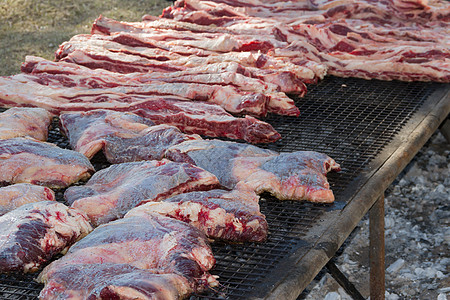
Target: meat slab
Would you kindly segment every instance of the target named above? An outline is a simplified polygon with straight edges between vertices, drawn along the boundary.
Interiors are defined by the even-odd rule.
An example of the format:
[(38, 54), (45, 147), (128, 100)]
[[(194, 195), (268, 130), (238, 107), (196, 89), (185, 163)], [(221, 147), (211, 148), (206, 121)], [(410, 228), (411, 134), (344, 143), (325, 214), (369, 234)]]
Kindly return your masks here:
[(39, 186), (26, 183), (21, 183), (0, 188), (0, 216), (21, 206), (28, 203), (32, 203), (42, 201), (55, 201), (55, 196), (54, 191), (46, 187)]
[(57, 270), (52, 270), (51, 278), (41, 278), (46, 285), (40, 294), (40, 299), (128, 299), (132, 295), (136, 299), (148, 300), (153, 299), (181, 299), (194, 292), (186, 278), (180, 275), (173, 273), (161, 274), (156, 270), (146, 270), (140, 269), (128, 264), (109, 263), (93, 264), (83, 264), (70, 264), (58, 267)]
[(89, 216), (91, 223), (95, 226), (120, 218), (131, 209), (141, 204), (152, 201), (160, 201), (171, 196), (190, 191), (207, 190), (217, 187), (219, 183), (214, 175), (198, 167), (185, 163), (179, 163), (163, 160), (161, 161), (145, 161), (117, 164), (101, 170), (94, 174), (92, 178), (83, 186), (74, 186), (66, 190), (64, 197), (71, 206), (85, 212)]
[(278, 153), (249, 145), (217, 140), (202, 140), (200, 141), (187, 141), (172, 147), (166, 152), (166, 158), (176, 161), (182, 161), (194, 164), (216, 175), (222, 185), (228, 188), (234, 188), (253, 191), (259, 194), (267, 191), (281, 200), (306, 200), (314, 202), (322, 202), (326, 203), (334, 201), (334, 196), (325, 175), (332, 170), (339, 171), (340, 167), (333, 159), (324, 154), (312, 151), (299, 151), (291, 153)]
[[(182, 71), (121, 74), (99, 69), (92, 69), (71, 63), (61, 62), (53, 62), (37, 57), (27, 56), (21, 68), (23, 72), (31, 74), (25, 78), (47, 85), (58, 86), (88, 88), (99, 88), (108, 89), (120, 87), (127, 87), (127, 94), (151, 95), (151, 93), (160, 95), (165, 94), (171, 94), (184, 97), (188, 100), (206, 100), (211, 103), (216, 103), (231, 113), (247, 113), (257, 115), (263, 115), (268, 111), (280, 114), (297, 116), (299, 112), (293, 101), (281, 90), (288, 88), (288, 77), (284, 80), (282, 86), (265, 82), (260, 79), (253, 77), (253, 70), (234, 62), (213, 63), (205, 66), (186, 68)], [(295, 88), (291, 88), (291, 92), (297, 92)], [(303, 94), (304, 90), (298, 90), (299, 94)]]
[(185, 193), (164, 200), (160, 202), (150, 202), (137, 207), (128, 212), (124, 217), (136, 216), (144, 214), (159, 214), (180, 220), (190, 224), (202, 231), (210, 238), (225, 240), (236, 242), (260, 242), (266, 239), (268, 232), (268, 226), (264, 215), (260, 212), (257, 195), (251, 191), (242, 191), (236, 190), (230, 191), (215, 189), (216, 190)]
[(49, 261), (52, 257), (68, 248), (75, 242), (89, 233), (92, 229), (87, 217), (82, 213), (63, 204), (55, 201), (43, 201), (39, 202), (26, 204), (0, 217), (0, 255), (0, 272), (5, 273), (16, 271), (28, 273), (37, 271), (42, 265)]
[(241, 139), (251, 143), (266, 143), (275, 141), (282, 136), (269, 124), (250, 116), (236, 117), (225, 111), (221, 106), (201, 101), (188, 101), (184, 98), (175, 96), (141, 95), (129, 95), (119, 91), (113, 92), (99, 88), (81, 90), (75, 87), (61, 87), (49, 86), (32, 80), (22, 73), (11, 77), (0, 77), (0, 106), (4, 107), (21, 106), (30, 106), (44, 108), (55, 114), (77, 111), (86, 111), (96, 109), (111, 109), (117, 111), (133, 112), (151, 120), (155, 123), (172, 125), (187, 133), (193, 133), (215, 137), (227, 137), (233, 139)]
[[(45, 299), (51, 299), (58, 292), (68, 295), (77, 294), (85, 295), (103, 293), (107, 295), (116, 295), (122, 292), (134, 292), (136, 288), (142, 293), (155, 293), (153, 286), (160, 286), (166, 284), (159, 293), (163, 295), (175, 293), (180, 298), (192, 291), (200, 291), (217, 283), (214, 277), (207, 272), (216, 263), (205, 235), (194, 227), (183, 222), (155, 214), (137, 217), (133, 217), (117, 220), (98, 227), (89, 235), (71, 247), (65, 256), (46, 267), (39, 276), (39, 280), (46, 284), (40, 295)], [(88, 280), (84, 275), (94, 273), (98, 279)], [(130, 282), (130, 286), (123, 290), (116, 286)], [(152, 272), (168, 276), (153, 276)], [(68, 274), (66, 270), (75, 270)]]
[(6, 139), (18, 137), (31, 137), (38, 140), (46, 141), (48, 136), (48, 128), (52, 120), (52, 115), (44, 109), (40, 108), (11, 108), (0, 114), (0, 139)]
[(0, 167), (2, 171), (0, 175), (0, 185), (4, 185), (18, 183), (28, 183), (46, 186), (53, 188), (61, 188), (66, 187), (78, 181), (87, 179), (94, 172), (94, 168), (87, 158), (81, 154), (75, 151), (60, 148), (53, 144), (26, 138), (14, 138), (12, 139), (0, 140)]
[(176, 127), (168, 125), (155, 125), (152, 121), (131, 113), (119, 112), (108, 110), (94, 110), (87, 112), (83, 112), (67, 113), (60, 115), (60, 122), (62, 130), (69, 140), (72, 149), (81, 153), (90, 159), (101, 149), (110, 163), (117, 163), (130, 162), (144, 160), (161, 160), (167, 148), (187, 140), (194, 139), (200, 139), (199, 135), (190, 135), (184, 134)]

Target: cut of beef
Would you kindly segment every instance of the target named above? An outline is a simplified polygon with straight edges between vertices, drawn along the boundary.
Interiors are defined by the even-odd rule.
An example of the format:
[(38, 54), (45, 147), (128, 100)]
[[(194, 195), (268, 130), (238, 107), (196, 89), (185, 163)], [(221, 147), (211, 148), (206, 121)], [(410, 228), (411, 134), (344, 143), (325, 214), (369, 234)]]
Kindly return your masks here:
[[(192, 226), (180, 221), (157, 215), (147, 215), (145, 216), (125, 218), (98, 227), (89, 235), (71, 247), (65, 256), (46, 267), (39, 277), (40, 281), (47, 284), (40, 295), (51, 297), (54, 288), (64, 292), (67, 288), (69, 293), (78, 291), (89, 293), (104, 289), (105, 293), (115, 294), (114, 281), (120, 284), (119, 275), (125, 280), (129, 276), (124, 274), (133, 271), (138, 281), (134, 282), (128, 291), (133, 292), (133, 285), (143, 285), (144, 290), (140, 292), (146, 293), (146, 288), (153, 285), (143, 281), (142, 275), (148, 275), (147, 281), (158, 280), (150, 274), (154, 272), (161, 274), (174, 274), (166, 277), (174, 279), (165, 281), (171, 285), (164, 288), (161, 293), (177, 290), (181, 295), (185, 295), (188, 291), (199, 291), (218, 283), (207, 271), (212, 268), (215, 262), (211, 249), (204, 234)], [(98, 271), (100, 276), (92, 281), (76, 277), (76, 281), (70, 276), (64, 276), (63, 270), (75, 270), (74, 276), (82, 276), (87, 273), (78, 271), (82, 267)], [(101, 274), (113, 279), (111, 283), (101, 281)], [(135, 268), (150, 271), (135, 273)], [(109, 288), (104, 283), (113, 285)], [(132, 298), (128, 294), (126, 298)]]
[[(222, 185), (228, 188), (234, 188), (253, 191), (259, 194), (267, 191), (281, 200), (306, 200), (314, 202), (334, 202), (334, 196), (325, 175), (332, 170), (339, 171), (340, 167), (333, 159), (324, 154), (311, 151), (299, 151), (291, 153), (278, 153), (253, 146), (225, 141), (203, 140), (201, 141), (188, 141), (171, 147), (166, 153), (166, 158), (176, 161), (185, 161), (196, 165), (216, 175)], [(220, 160), (215, 159), (221, 156)]]
[(44, 109), (40, 108), (15, 108), (13, 107), (2, 113), (0, 113), (0, 139), (5, 139), (19, 137), (29, 137), (46, 142), (48, 135), (48, 128), (52, 120), (52, 115)]
[(57, 188), (61, 188), (66, 187), (78, 181), (87, 179), (94, 172), (94, 168), (87, 158), (78, 152), (70, 150), (62, 149), (53, 144), (25, 138), (13, 138), (15, 139), (0, 140), (0, 167), (2, 171), (0, 175), (0, 184), (3, 185), (17, 183), (29, 183)]
[(90, 159), (101, 149), (110, 163), (117, 163), (130, 162), (144, 160), (161, 160), (167, 148), (187, 140), (196, 139), (201, 139), (196, 135), (189, 135), (181, 133), (177, 127), (166, 125), (155, 125), (149, 120), (131, 113), (119, 112), (108, 110), (94, 110), (87, 112), (83, 112), (67, 113), (60, 115), (61, 129), (68, 138), (72, 149), (81, 153)]
[(54, 192), (50, 189), (46, 187), (39, 186), (26, 183), (20, 183), (0, 188), (0, 216), (21, 206), (28, 203), (32, 203), (42, 201), (55, 201), (55, 196)]
[(91, 223), (95, 226), (120, 218), (132, 208), (141, 204), (152, 201), (160, 201), (166, 198), (185, 192), (211, 189), (217, 187), (219, 183), (216, 177), (210, 173), (198, 167), (185, 163), (179, 163), (164, 160), (160, 161), (146, 161), (118, 164), (99, 171), (83, 186), (75, 186), (66, 190), (64, 197), (72, 206), (85, 212), (91, 218)]
[(16, 271), (28, 273), (29, 272), (35, 272), (44, 264), (57, 254), (65, 250), (75, 242), (89, 233), (92, 229), (87, 218), (84, 214), (61, 203), (54, 201), (43, 201), (39, 202), (26, 204), (0, 217), (0, 228), (2, 229), (0, 233), (0, 273)]
[[(215, 137), (221, 136), (236, 139), (241, 139), (253, 143), (265, 143), (272, 142), (280, 138), (279, 134), (267, 123), (248, 116), (242, 117), (235, 117), (228, 113), (220, 106), (200, 101), (190, 102), (183, 98), (175, 96), (139, 95), (130, 95), (117, 91), (111, 91), (100, 89), (80, 89), (73, 87), (53, 87), (41, 84), (26, 77), (30, 75), (17, 75), (13, 78), (0, 77), (0, 105), (4, 107), (19, 106), (34, 106), (44, 108), (56, 114), (63, 112), (80, 111), (86, 111), (94, 109), (108, 109), (132, 112), (150, 119), (157, 124), (166, 124), (175, 126), (187, 133), (195, 133)], [(23, 80), (18, 78), (23, 76)]]
[(183, 299), (194, 291), (190, 286), (188, 280), (183, 276), (173, 273), (166, 273), (162, 274), (157, 270), (146, 270), (140, 269), (128, 264), (105, 263), (93, 264), (83, 264), (70, 264), (58, 267), (58, 270), (53, 270), (50, 278), (42, 279), (46, 285), (39, 295), (40, 299), (123, 299), (139, 299), (143, 300), (160, 299)]
[(236, 242), (260, 242), (266, 239), (268, 231), (268, 226), (264, 215), (260, 212), (257, 195), (253, 192), (249, 191), (237, 191), (239, 190), (228, 191), (216, 189), (208, 191), (184, 193), (164, 200), (160, 202), (152, 202), (136, 207), (128, 212), (124, 217), (138, 216), (144, 214), (159, 214), (180, 220), (190, 224), (202, 231), (210, 238), (225, 240)]

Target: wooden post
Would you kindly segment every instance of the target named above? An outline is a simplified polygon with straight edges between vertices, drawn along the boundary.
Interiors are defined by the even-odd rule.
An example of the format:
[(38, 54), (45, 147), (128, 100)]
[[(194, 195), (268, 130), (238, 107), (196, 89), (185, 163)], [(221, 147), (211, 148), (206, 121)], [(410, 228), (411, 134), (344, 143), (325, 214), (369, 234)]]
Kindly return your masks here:
[(371, 208), (369, 212), (370, 250), (369, 254), (370, 256), (370, 300), (385, 300), (385, 248), (384, 225), (384, 195), (381, 195)]

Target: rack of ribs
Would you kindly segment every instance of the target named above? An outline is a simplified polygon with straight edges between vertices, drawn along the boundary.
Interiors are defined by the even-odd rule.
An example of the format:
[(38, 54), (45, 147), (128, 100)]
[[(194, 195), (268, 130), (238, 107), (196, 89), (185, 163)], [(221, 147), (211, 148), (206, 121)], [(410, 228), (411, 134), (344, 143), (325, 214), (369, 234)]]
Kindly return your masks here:
[(6, 139), (18, 137), (30, 137), (42, 141), (46, 141), (48, 136), (48, 127), (50, 126), (52, 119), (52, 115), (44, 109), (40, 108), (19, 108), (13, 107), (0, 114), (0, 139)]
[(26, 183), (20, 183), (0, 188), (0, 216), (21, 206), (25, 204), (43, 201), (55, 201), (55, 195), (53, 191), (47, 187), (38, 186)]
[(81, 154), (75, 151), (60, 148), (56, 145), (27, 138), (14, 138), (12, 139), (0, 140), (0, 167), (2, 171), (0, 175), (0, 185), (4, 185), (16, 183), (30, 183), (55, 188), (64, 188), (78, 181), (87, 179), (94, 172), (94, 168), (87, 158)]
[(194, 139), (200, 139), (199, 135), (188, 135), (183, 133), (176, 127), (162, 124), (157, 126), (151, 121), (135, 114), (123, 112), (117, 112), (109, 110), (94, 110), (87, 112), (77, 112), (60, 114), (60, 123), (62, 131), (68, 138), (72, 149), (81, 153), (90, 159), (99, 151), (102, 150), (107, 160), (111, 163), (120, 163), (144, 160), (161, 160), (165, 152), (170, 146), (175, 145), (184, 141)]
[(128, 212), (124, 217), (138, 216), (144, 214), (159, 214), (180, 220), (190, 224), (202, 231), (210, 238), (230, 241), (235, 242), (261, 242), (266, 239), (268, 232), (268, 226), (264, 216), (260, 211), (258, 203), (258, 197), (253, 191), (244, 191), (234, 190), (230, 191), (216, 189), (208, 191), (192, 192), (178, 195), (164, 200), (160, 202), (150, 202), (137, 207)]
[(39, 202), (26, 204), (0, 217), (0, 228), (2, 228), (0, 235), (0, 273), (6, 273), (16, 271), (27, 273), (36, 271), (58, 253), (63, 252), (75, 242), (88, 234), (93, 229), (89, 223), (87, 216), (75, 209), (70, 208), (61, 203), (54, 201), (43, 201)]
[(267, 143), (277, 141), (281, 136), (271, 125), (248, 115), (240, 117), (232, 115), (219, 105), (203, 101), (186, 101), (186, 98), (172, 95), (148, 95), (126, 94), (127, 89), (119, 88), (113, 91), (100, 88), (82, 89), (74, 87), (66, 87), (50, 86), (31, 80), (24, 73), (10, 77), (0, 77), (0, 107), (24, 106), (41, 107), (55, 114), (59, 114), (64, 112), (85, 111), (96, 109), (111, 109), (117, 111), (132, 112), (151, 120), (156, 124), (164, 124), (176, 126), (183, 132), (205, 135), (213, 137), (225, 137), (233, 139), (241, 139), (251, 143)]
[(304, 200), (327, 203), (334, 201), (334, 196), (327, 181), (326, 174), (331, 171), (340, 171), (340, 166), (333, 159), (324, 154), (312, 151), (298, 151), (291, 153), (279, 153), (250, 145), (232, 142), (216, 140), (199, 140), (195, 141), (187, 141), (171, 147), (166, 153), (165, 157), (173, 161), (186, 162), (196, 165), (216, 175), (222, 185), (230, 189), (234, 188), (255, 191), (258, 195), (266, 191), (281, 200)]
[[(119, 295), (132, 291), (134, 296), (138, 289), (141, 293), (153, 293), (153, 287), (163, 285), (161, 293), (176, 293), (179, 299), (193, 291), (200, 291), (210, 286), (218, 285), (215, 277), (208, 273), (215, 263), (212, 251), (204, 234), (189, 224), (170, 218), (154, 214), (150, 215), (131, 217), (114, 221), (97, 227), (92, 233), (72, 246), (64, 257), (55, 261), (45, 268), (39, 276), (38, 280), (46, 284), (40, 295), (45, 299), (53, 299), (56, 292), (64, 295), (87, 294)], [(95, 273), (95, 278), (84, 276)], [(156, 272), (161, 276), (155, 276), (151, 274)], [(113, 297), (108, 299), (117, 299)]]
[(73, 186), (66, 190), (64, 197), (71, 206), (85, 212), (95, 226), (120, 218), (131, 209), (141, 204), (152, 201), (159, 201), (184, 192), (208, 190), (218, 187), (219, 183), (214, 175), (192, 164), (172, 162), (165, 159), (161, 161), (145, 161), (117, 164), (101, 170), (94, 174), (90, 180), (83, 186)]

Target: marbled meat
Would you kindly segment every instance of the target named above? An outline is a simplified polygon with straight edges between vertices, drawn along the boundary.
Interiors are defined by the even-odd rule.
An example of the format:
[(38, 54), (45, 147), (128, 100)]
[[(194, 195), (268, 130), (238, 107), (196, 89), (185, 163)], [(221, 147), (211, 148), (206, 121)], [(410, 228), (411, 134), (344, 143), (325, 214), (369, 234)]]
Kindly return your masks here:
[(260, 211), (258, 203), (258, 196), (252, 191), (244, 191), (234, 190), (230, 191), (215, 189), (209, 191), (191, 192), (178, 195), (164, 200), (160, 202), (150, 202), (137, 207), (128, 212), (124, 217), (137, 216), (143, 214), (159, 214), (180, 220), (190, 224), (202, 231), (211, 238), (236, 242), (261, 242), (266, 239), (268, 232), (268, 226), (264, 216)]
[(138, 205), (152, 201), (159, 201), (184, 192), (213, 189), (219, 185), (217, 178), (212, 174), (198, 167), (185, 163), (178, 163), (165, 160), (160, 161), (145, 161), (117, 164), (99, 171), (83, 186), (74, 186), (66, 190), (64, 197), (72, 207), (82, 210), (89, 216), (91, 223), (95, 226), (120, 218), (131, 209)]
[(99, 151), (102, 150), (107, 160), (111, 163), (120, 163), (147, 160), (161, 160), (167, 148), (187, 140), (196, 139), (202, 139), (197, 135), (188, 135), (183, 133), (176, 127), (162, 124), (157, 126), (151, 121), (142, 117), (132, 113), (120, 112), (109, 110), (94, 110), (86, 112), (65, 113), (60, 115), (60, 122), (62, 131), (68, 138), (72, 149), (81, 153), (90, 159)]
[[(215, 265), (215, 260), (205, 235), (194, 227), (183, 222), (155, 214), (143, 216), (120, 219), (98, 227), (89, 235), (71, 247), (65, 256), (46, 267), (39, 276), (39, 281), (46, 284), (41, 293), (41, 299), (53, 299), (55, 293), (61, 292), (65, 295), (78, 294), (85, 295), (103, 293), (116, 296), (121, 293), (120, 284), (130, 283), (124, 292), (128, 292), (143, 289), (141, 293), (152, 293), (154, 285), (159, 286), (163, 282), (170, 284), (160, 292), (170, 294), (175, 292), (179, 298), (192, 291), (200, 291), (206, 288), (217, 284), (216, 279), (207, 272)], [(95, 273), (98, 279), (88, 280), (83, 276), (91, 272)], [(153, 276), (152, 272), (168, 275), (157, 278)], [(66, 270), (74, 270), (74, 273), (67, 273)], [(114, 286), (119, 283), (119, 287)]]
[(39, 202), (26, 204), (0, 217), (0, 265), (0, 273), (6, 273), (15, 271), (27, 273), (30, 272), (35, 272), (44, 264), (57, 254), (64, 251), (78, 240), (87, 235), (93, 229), (89, 223), (87, 216), (73, 208), (70, 208), (61, 203), (54, 201), (43, 201)]
[(226, 141), (212, 140), (200, 140), (198, 141), (187, 141), (169, 148), (166, 154), (166, 158), (176, 161), (187, 162), (198, 166), (216, 175), (222, 185), (228, 188), (233, 188), (256, 191), (257, 195), (267, 191), (281, 200), (306, 200), (314, 202), (334, 202), (334, 196), (325, 175), (332, 170), (339, 171), (340, 167), (333, 159), (324, 154), (312, 151), (300, 151), (289, 153), (277, 153), (273, 151), (262, 149), (255, 146)]
[(28, 183), (46, 186), (53, 188), (63, 188), (81, 180), (87, 179), (94, 172), (94, 168), (87, 158), (81, 154), (75, 151), (60, 148), (56, 145), (27, 138), (14, 138), (12, 139), (0, 140), (0, 167), (2, 171), (0, 175), (0, 185), (4, 185), (18, 183)]

